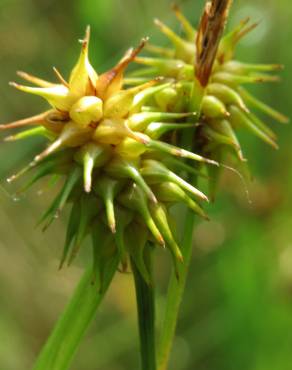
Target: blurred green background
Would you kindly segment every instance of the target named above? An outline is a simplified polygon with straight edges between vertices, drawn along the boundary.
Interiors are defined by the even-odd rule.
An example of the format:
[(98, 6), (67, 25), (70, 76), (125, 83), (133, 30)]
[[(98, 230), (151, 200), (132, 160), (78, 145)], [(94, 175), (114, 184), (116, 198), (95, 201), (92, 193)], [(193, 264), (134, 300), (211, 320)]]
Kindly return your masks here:
[[(291, 210), (292, 192), (291, 148), (292, 127), (270, 123), (279, 136), (280, 151), (274, 151), (251, 135), (242, 135), (242, 141), (255, 181), (249, 186), (252, 205), (248, 204), (243, 187), (236, 176), (226, 174), (222, 181), (222, 190), (215, 204), (208, 207), (211, 222), (197, 221), (194, 232), (194, 253), (173, 351), (170, 370), (290, 370), (292, 362), (292, 222)], [(0, 0), (0, 123), (39, 113), (45, 106), (40, 99), (17, 92), (8, 86), (8, 81), (15, 79), (15, 71), (20, 69), (50, 79), (54, 78), (51, 66), (55, 66), (67, 76), (79, 53), (78, 38), (82, 37), (86, 24), (92, 26), (91, 59), (99, 71), (103, 71), (114, 63), (130, 45), (135, 45), (142, 36), (149, 35), (154, 40), (167, 43), (153, 25), (152, 20), (156, 16), (179, 30), (170, 8), (171, 0), (75, 0), (67, 1), (45, 0)], [(42, 143), (34, 140), (18, 143), (0, 145), (0, 175), (1, 179), (0, 200), (0, 370), (28, 370), (70, 295), (88, 259), (88, 248), (84, 247), (83, 253), (73, 267), (58, 272), (57, 267), (63, 241), (65, 217), (61, 217), (45, 234), (35, 227), (40, 215), (52, 198), (53, 194), (38, 185), (24, 197), (13, 199), (14, 187), (5, 183), (5, 178), (28, 161)], [(131, 275), (118, 273), (106, 299), (79, 350), (72, 368), (78, 370), (121, 370), (138, 369), (139, 355), (134, 292)], [(292, 75), (289, 70), (292, 63), (291, 30), (292, 8), (288, 0), (265, 0), (243, 1), (235, 0), (229, 24), (233, 25), (249, 14), (254, 21), (261, 21), (257, 29), (242, 42), (237, 54), (244, 61), (285, 63), (281, 83), (256, 87), (258, 95), (290, 117), (292, 113), (291, 95)], [(163, 299), (170, 263), (161, 253), (156, 260), (159, 265), (157, 304), (160, 319), (164, 303)], [(204, 2), (200, 0), (180, 1), (183, 9), (196, 25)]]

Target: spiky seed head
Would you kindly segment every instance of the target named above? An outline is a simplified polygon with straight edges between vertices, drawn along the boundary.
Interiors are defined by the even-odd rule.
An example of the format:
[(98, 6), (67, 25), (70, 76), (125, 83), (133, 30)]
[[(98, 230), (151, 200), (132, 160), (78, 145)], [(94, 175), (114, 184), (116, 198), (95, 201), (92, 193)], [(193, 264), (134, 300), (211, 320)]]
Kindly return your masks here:
[[(278, 81), (278, 77), (270, 73), (282, 69), (282, 65), (274, 64), (254, 64), (242, 62), (234, 59), (235, 48), (240, 39), (253, 30), (258, 25), (249, 23), (249, 19), (245, 19), (235, 28), (221, 38), (231, 1), (227, 0), (222, 2), (213, 1), (207, 3), (204, 14), (200, 22), (199, 29), (195, 30), (175, 6), (174, 11), (183, 28), (185, 35), (181, 36), (176, 34), (159, 20), (155, 20), (155, 24), (169, 40), (172, 46), (166, 49), (153, 45), (148, 50), (153, 56), (135, 58), (136, 63), (146, 66), (139, 71), (139, 76), (152, 78), (149, 67), (153, 68), (153, 73), (159, 74), (174, 80), (171, 88), (174, 92), (167, 88), (161, 90), (156, 99), (156, 107), (163, 107), (169, 112), (196, 110), (198, 119), (200, 123), (195, 132), (193, 147), (205, 157), (212, 158), (218, 162), (226, 161), (230, 157), (240, 171), (246, 161), (237, 136), (237, 131), (241, 129), (247, 130), (273, 147), (277, 149), (276, 136), (266, 123), (256, 116), (256, 110), (282, 123), (286, 123), (289, 119), (261, 101), (247, 91), (243, 85)], [(209, 166), (210, 183), (210, 198), (214, 198), (214, 185), (224, 166), (217, 169)], [(191, 47), (193, 52), (188, 54)], [(185, 123), (189, 121), (186, 117)]]
[[(88, 27), (82, 44), (80, 56), (67, 81), (55, 67), (58, 83), (54, 84), (23, 72), (17, 74), (37, 87), (32, 87), (11, 83), (17, 89), (45, 98), (51, 106), (50, 110), (32, 117), (0, 126), (2, 131), (19, 127), (34, 126), (28, 130), (8, 137), (7, 141), (22, 139), (29, 136), (41, 135), (48, 138), (49, 144), (28, 166), (10, 179), (11, 181), (31, 170), (35, 171), (25, 188), (29, 187), (44, 176), (60, 174), (66, 179), (56, 198), (41, 220), (47, 227), (68, 203), (72, 203), (61, 267), (66, 261), (70, 264), (79, 250), (83, 239), (89, 232), (93, 239), (93, 263), (96, 271), (95, 278), (102, 284), (104, 272), (112, 257), (116, 256), (125, 271), (128, 255), (133, 260), (144, 279), (149, 282), (149, 275), (143, 257), (147, 241), (168, 248), (172, 255), (176, 272), (180, 270), (178, 266), (184, 260), (169, 223), (169, 206), (176, 203), (183, 203), (203, 218), (208, 218), (198, 201), (208, 201), (207, 196), (180, 175), (185, 172), (202, 176), (202, 172), (182, 159), (196, 161), (202, 167), (207, 166), (211, 200), (213, 199), (221, 169), (229, 166), (222, 165), (227, 153), (231, 153), (237, 160), (238, 166), (246, 161), (236, 134), (239, 128), (245, 128), (272, 146), (276, 147), (276, 136), (251, 110), (256, 109), (281, 122), (287, 122), (287, 118), (259, 100), (245, 90), (241, 85), (276, 80), (270, 73), (281, 68), (277, 65), (267, 65), (243, 63), (233, 59), (236, 43), (255, 26), (249, 26), (247, 19), (219, 41), (224, 26), (230, 0), (213, 7), (207, 6), (198, 31), (193, 28), (176, 6), (174, 11), (185, 32), (185, 37), (178, 36), (168, 27), (156, 19), (156, 24), (172, 43), (173, 48), (165, 48), (153, 45), (147, 47), (154, 57), (137, 56), (148, 41), (144, 38), (137, 48), (128, 50), (122, 59), (108, 71), (99, 76), (90, 63), (88, 52), (90, 32)], [(181, 130), (188, 130), (198, 153), (176, 146)], [(132, 77), (124, 78), (125, 69), (132, 61), (145, 66), (134, 72)], [(212, 11), (220, 11), (221, 17), (217, 22)], [(125, 82), (135, 86), (125, 88)]]
[[(37, 87), (33, 87), (12, 83), (11, 85), (22, 91), (39, 96), (47, 100), (52, 109), (27, 119), (0, 126), (1, 130), (30, 126), (34, 126), (6, 139), (16, 140), (35, 135), (45, 135), (48, 139), (48, 146), (34, 158), (30, 165), (11, 179), (15, 179), (27, 172), (34, 171), (25, 189), (44, 176), (53, 176), (57, 173), (63, 176), (65, 181), (54, 201), (41, 219), (46, 229), (67, 204), (72, 203), (71, 215), (68, 223), (66, 240), (61, 262), (61, 267), (65, 263), (71, 263), (80, 249), (82, 241), (88, 233), (94, 235), (94, 266), (98, 265), (97, 258), (104, 252), (96, 250), (98, 237), (103, 241), (104, 245), (112, 245), (124, 269), (126, 265), (127, 255), (131, 256), (143, 276), (148, 280), (143, 260), (143, 253), (147, 240), (155, 244), (167, 247), (172, 255), (177, 270), (178, 263), (182, 263), (182, 255), (168, 223), (168, 207), (174, 203), (180, 202), (184, 203), (202, 217), (207, 218), (197, 200), (208, 200), (205, 195), (178, 175), (175, 168), (165, 160), (171, 156), (190, 159), (213, 166), (215, 162), (170, 143), (170, 135), (180, 129), (194, 129), (194, 112), (172, 109), (180, 97), (180, 90), (169, 80), (155, 76), (147, 82), (128, 88), (124, 88), (124, 74), (129, 63), (133, 61), (144, 46), (147, 40), (143, 39), (137, 49), (130, 49), (112, 69), (100, 75), (95, 71), (90, 63), (88, 50), (90, 31), (87, 27), (85, 38), (81, 42), (81, 54), (67, 81), (56, 68), (53, 68), (59, 82), (51, 83), (22, 72), (18, 75)], [(139, 241), (139, 254), (134, 250), (133, 241), (125, 241), (128, 228), (136, 230)], [(180, 68), (185, 64), (180, 60), (179, 64), (170, 62), (170, 68)], [(159, 163), (156, 159), (160, 153), (162, 157)], [(190, 123), (183, 123), (186, 118), (191, 119)], [(167, 182), (169, 186), (162, 186)]]

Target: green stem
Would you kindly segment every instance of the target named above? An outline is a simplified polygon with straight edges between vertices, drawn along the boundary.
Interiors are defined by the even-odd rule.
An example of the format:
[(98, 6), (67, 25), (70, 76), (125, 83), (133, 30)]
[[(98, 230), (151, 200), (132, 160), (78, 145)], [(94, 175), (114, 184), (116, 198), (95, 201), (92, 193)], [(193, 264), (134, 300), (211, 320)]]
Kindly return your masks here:
[(158, 344), (158, 370), (166, 370), (168, 363), (173, 340), (175, 333), (179, 310), (183, 295), (189, 266), (192, 254), (192, 243), (193, 229), (195, 218), (193, 211), (187, 210), (185, 218), (186, 216), (185, 226), (183, 232), (184, 234), (181, 246), (181, 250), (184, 258), (184, 264), (180, 266), (179, 277), (179, 281), (174, 273), (172, 274), (169, 285), (166, 305), (165, 316), (161, 333), (160, 340)]
[[(142, 366), (142, 370), (156, 370), (156, 362), (155, 329), (155, 314), (154, 291), (153, 284), (147, 284), (133, 262), (132, 263), (132, 267), (134, 276), (136, 293), (140, 340), (140, 347)], [(145, 257), (149, 271), (151, 274), (151, 256), (150, 245), (146, 246), (146, 251), (149, 250)]]
[[(177, 278), (177, 274), (173, 271), (169, 282), (168, 289), (165, 313), (164, 319), (158, 345), (158, 370), (166, 370), (168, 364), (178, 318), (179, 310), (185, 287), (186, 279), (192, 254), (192, 241), (195, 218), (195, 214), (191, 210), (187, 209), (185, 213), (185, 218), (182, 242), (181, 243), (181, 251), (185, 262), (179, 266), (179, 281)], [(205, 91), (197, 80), (194, 78), (194, 83), (192, 97), (189, 108), (189, 110), (198, 112), (198, 117), (200, 114), (201, 104)], [(185, 130), (181, 140), (181, 147), (192, 150), (194, 137), (190, 134), (189, 130)], [(189, 177), (189, 182), (193, 184), (197, 183), (197, 179), (194, 175)]]
[[(206, 87), (212, 68), (220, 40), (228, 13), (227, 9), (229, 8), (231, 1), (214, 0), (207, 4), (212, 7), (211, 16), (203, 19), (212, 25), (200, 30), (204, 33), (202, 38), (203, 43), (201, 46), (202, 55), (198, 54), (196, 57), (195, 68), (195, 75), (190, 103), (189, 110), (198, 112), (197, 117), (200, 117), (202, 102), (204, 96), (206, 92)], [(159, 354), (158, 358), (159, 370), (166, 370), (169, 358), (171, 347), (175, 333), (176, 325), (178, 317), (179, 309), (183, 294), (192, 253), (192, 239), (195, 216), (189, 210), (186, 214), (184, 234), (182, 244), (182, 253), (184, 257), (184, 264), (180, 268), (179, 275), (180, 277), (179, 282), (173, 273), (169, 284), (165, 316), (159, 346)], [(183, 138), (181, 147), (191, 150), (196, 142), (196, 137), (188, 136), (185, 134)], [(202, 60), (209, 60), (208, 68), (206, 71)], [(216, 22), (216, 28), (216, 32), (214, 32), (214, 22)], [(204, 45), (205, 40), (208, 40), (208, 46)], [(197, 180), (195, 178), (189, 182), (193, 183)], [(205, 7), (204, 14), (207, 14)], [(221, 6), (217, 5), (221, 2)]]
[(33, 370), (67, 370), (70, 365), (77, 348), (97, 310), (103, 298), (112, 279), (117, 266), (117, 259), (111, 263), (111, 267), (107, 272), (106, 281), (102, 290), (92, 283), (92, 267), (86, 270), (75, 291), (71, 300), (56, 325), (36, 361)]

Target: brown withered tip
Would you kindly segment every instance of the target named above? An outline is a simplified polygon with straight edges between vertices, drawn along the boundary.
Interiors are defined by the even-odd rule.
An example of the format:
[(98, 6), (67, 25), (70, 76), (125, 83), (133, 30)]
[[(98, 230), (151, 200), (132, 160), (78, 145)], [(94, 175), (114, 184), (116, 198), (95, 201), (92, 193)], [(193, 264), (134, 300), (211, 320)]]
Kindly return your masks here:
[(165, 28), (165, 24), (159, 19), (158, 18), (154, 18), (154, 25), (158, 27), (158, 28), (163, 30)]
[(19, 84), (15, 83), (17, 82), (11, 81), (7, 84), (9, 84), (9, 86), (16, 88), (18, 88)]
[(19, 70), (15, 72), (17, 73), (16, 74), (20, 77), (26, 80), (30, 75), (27, 73), (23, 71)]
[(282, 64), (275, 64), (274, 66), (274, 70), (280, 70), (278, 71), (284, 70), (285, 66)]
[(208, 158), (207, 159), (206, 157), (204, 162), (211, 165), (218, 167), (221, 165), (216, 161)]
[(158, 242), (161, 247), (166, 248), (166, 245), (164, 239), (160, 233)]
[(148, 36), (146, 36), (142, 38), (140, 42), (140, 48), (142, 49), (145, 45), (145, 44), (149, 42), (150, 37)]
[(142, 50), (149, 41), (150, 38), (148, 36), (141, 38), (140, 42), (136, 48), (130, 48), (126, 54), (125, 55), (125, 60), (130, 61), (134, 60), (134, 59)]
[(116, 233), (116, 224), (115, 223), (111, 223), (110, 225), (110, 229), (113, 235), (114, 234)]
[(11, 135), (6, 137), (2, 140), (5, 142), (10, 142), (15, 140), (15, 135)]
[(131, 48), (127, 51), (119, 62), (113, 68), (99, 76), (95, 87), (96, 95), (103, 99), (107, 98), (106, 97), (108, 92), (112, 86), (118, 86), (120, 87), (115, 89), (118, 90), (122, 87), (123, 81), (123, 75), (126, 69), (130, 63), (134, 61), (138, 54), (140, 53), (147, 43), (149, 39), (147, 36), (141, 39), (139, 45), (135, 48)]
[(216, 56), (220, 40), (225, 26), (232, 0), (213, 0), (207, 2), (202, 16), (200, 22), (196, 40), (197, 52), (195, 64), (195, 73), (196, 77), (202, 86), (205, 87), (208, 82)]
[(87, 25), (85, 31), (85, 35), (83, 39), (81, 39), (77, 40), (81, 43), (83, 48), (86, 48), (88, 45), (90, 38), (90, 34), (91, 30), (90, 25)]
[(153, 18), (155, 19), (153, 21), (155, 25), (160, 26), (162, 22), (157, 18)]

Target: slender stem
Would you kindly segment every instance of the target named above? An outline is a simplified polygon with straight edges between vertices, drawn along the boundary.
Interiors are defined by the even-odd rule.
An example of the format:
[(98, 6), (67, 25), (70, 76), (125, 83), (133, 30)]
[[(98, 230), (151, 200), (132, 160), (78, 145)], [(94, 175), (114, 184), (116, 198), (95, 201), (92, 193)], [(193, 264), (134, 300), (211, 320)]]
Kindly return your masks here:
[[(181, 251), (185, 262), (179, 266), (178, 276), (179, 274), (179, 280), (177, 279), (177, 275), (173, 271), (169, 282), (168, 289), (165, 313), (164, 319), (158, 345), (158, 370), (166, 370), (175, 333), (178, 316), (186, 281), (187, 275), (192, 253), (192, 242), (193, 230), (195, 219), (195, 215), (191, 210), (187, 209), (185, 213), (183, 236), (181, 243)], [(195, 79), (194, 86), (196, 93), (191, 100), (190, 111), (200, 111), (201, 104), (205, 91)], [(193, 137), (186, 129), (181, 140), (182, 147), (192, 150), (193, 142)], [(195, 184), (197, 180), (196, 176), (190, 176), (189, 181), (193, 184)]]
[(77, 348), (95, 314), (97, 309), (103, 298), (112, 279), (118, 263), (117, 259), (112, 262), (111, 267), (107, 272), (106, 281), (102, 290), (98, 289), (96, 285), (92, 284), (92, 267), (88, 268), (81, 279), (74, 293), (72, 298), (56, 325), (41, 352), (32, 370), (67, 370), (70, 365)]
[(181, 245), (181, 249), (184, 259), (184, 264), (180, 266), (179, 277), (179, 281), (173, 272), (169, 283), (165, 314), (164, 321), (159, 343), (158, 344), (158, 370), (166, 370), (175, 333), (179, 310), (183, 295), (189, 266), (192, 253), (192, 239), (195, 216), (193, 212), (188, 210), (185, 217), (185, 223), (183, 240)]
[[(198, 117), (200, 117), (201, 104), (217, 53), (218, 48), (228, 15), (232, 0), (213, 0), (207, 2), (200, 23), (196, 41), (197, 53), (195, 61), (195, 75), (191, 100), (189, 110), (198, 112)], [(186, 211), (185, 225), (182, 244), (182, 253), (184, 257), (184, 263), (180, 268), (179, 274), (180, 278), (178, 281), (173, 273), (171, 277), (168, 290), (166, 312), (159, 344), (158, 361), (158, 370), (166, 370), (168, 362), (177, 322), (180, 304), (181, 303), (192, 253), (192, 239), (195, 216), (190, 211)], [(190, 149), (193, 147), (191, 140), (195, 141), (189, 134), (189, 138), (185, 135), (182, 139), (182, 147)], [(196, 182), (195, 178), (189, 180)]]
[[(156, 362), (155, 329), (155, 314), (154, 291), (153, 284), (147, 284), (133, 262), (132, 263), (132, 267), (134, 276), (136, 293), (140, 340), (140, 347), (142, 366), (142, 370), (156, 370)], [(146, 246), (145, 261), (151, 274), (151, 255), (150, 245)]]

